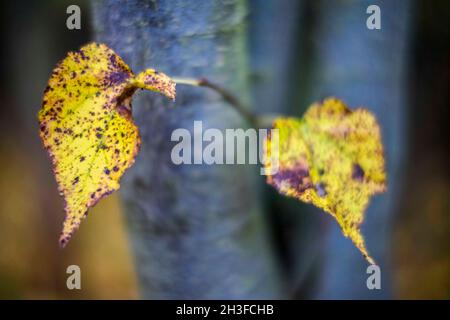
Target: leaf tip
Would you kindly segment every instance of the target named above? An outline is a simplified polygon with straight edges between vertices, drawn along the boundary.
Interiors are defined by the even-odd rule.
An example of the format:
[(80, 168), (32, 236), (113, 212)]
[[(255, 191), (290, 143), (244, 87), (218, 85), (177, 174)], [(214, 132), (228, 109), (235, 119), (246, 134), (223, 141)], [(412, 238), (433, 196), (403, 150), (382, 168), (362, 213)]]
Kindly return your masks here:
[(71, 234), (69, 234), (61, 233), (60, 237), (59, 238), (59, 244), (60, 248), (64, 249), (68, 243), (71, 238)]

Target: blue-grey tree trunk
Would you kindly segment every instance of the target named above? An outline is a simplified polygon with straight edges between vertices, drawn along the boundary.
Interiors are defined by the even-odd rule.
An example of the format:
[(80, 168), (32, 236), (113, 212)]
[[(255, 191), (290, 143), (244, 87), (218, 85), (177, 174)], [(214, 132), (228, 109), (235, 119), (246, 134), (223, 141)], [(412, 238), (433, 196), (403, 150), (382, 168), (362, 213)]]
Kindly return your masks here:
[[(175, 142), (170, 141), (172, 131), (177, 128), (186, 128), (193, 131), (193, 120), (203, 120), (203, 127), (234, 128), (246, 126), (243, 120), (213, 92), (203, 88), (178, 86), (176, 103), (167, 102), (156, 94), (146, 92), (138, 93), (133, 104), (133, 115), (139, 127), (142, 138), (142, 147), (135, 164), (124, 177), (121, 191), (134, 251), (139, 283), (144, 298), (209, 298), (259, 299), (281, 298), (278, 264), (274, 256), (262, 209), (258, 184), (258, 168), (249, 166), (197, 165), (176, 166), (171, 162), (170, 153)], [(245, 102), (249, 103), (248, 86), (249, 79), (246, 50), (247, 7), (245, 1), (238, 0), (218, 1), (199, 1), (181, 0), (141, 1), (133, 0), (125, 2), (93, 1), (93, 16), (96, 40), (108, 44), (137, 72), (151, 67), (173, 76), (198, 77), (204, 76), (234, 92)]]
[[(254, 108), (260, 114), (279, 114), (300, 116), (303, 110), (300, 100), (305, 98), (303, 94), (309, 85), (303, 80), (308, 80), (307, 57), (308, 49), (304, 41), (311, 27), (307, 16), (308, 12), (304, 10), (305, 1), (282, 0), (251, 0), (250, 5), (250, 34), (249, 39), (250, 63), (252, 75), (252, 91)], [(284, 277), (290, 297), (295, 298), (308, 298), (310, 293), (314, 286), (314, 282), (312, 270), (321, 253), (320, 230), (320, 216), (305, 214), (304, 209), (308, 206), (295, 199), (279, 195), (273, 187), (266, 185), (265, 202), (268, 210), (276, 240), (277, 249), (283, 263)]]
[[(367, 263), (349, 240), (345, 238), (335, 222), (330, 218), (329, 234), (327, 235), (322, 265), (321, 280), (316, 297), (337, 299), (356, 298), (362, 299), (387, 298), (391, 297), (390, 248), (392, 216), (396, 209), (395, 203), (399, 195), (403, 161), (406, 149), (405, 133), (405, 124), (407, 120), (407, 108), (406, 93), (408, 56), (407, 52), (411, 27), (410, 22), (413, 1), (359, 1), (338, 0), (334, 1), (321, 1), (317, 8), (318, 13), (314, 52), (314, 70), (312, 84), (313, 91), (311, 101), (316, 101), (328, 96), (335, 96), (342, 99), (351, 107), (365, 106), (376, 114), (381, 126), (388, 174), (388, 192), (375, 197), (370, 203), (362, 229), (369, 252), (381, 268), (381, 290), (369, 290), (366, 286), (366, 273)], [(366, 20), (369, 16), (366, 12), (367, 6), (377, 4), (381, 10), (381, 30), (369, 30), (366, 26)]]

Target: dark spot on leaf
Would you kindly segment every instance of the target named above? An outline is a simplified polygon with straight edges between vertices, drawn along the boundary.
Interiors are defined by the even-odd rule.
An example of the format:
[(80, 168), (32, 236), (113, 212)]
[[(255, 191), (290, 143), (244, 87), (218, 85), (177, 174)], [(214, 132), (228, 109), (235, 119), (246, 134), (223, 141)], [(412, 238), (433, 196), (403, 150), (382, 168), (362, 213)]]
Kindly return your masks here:
[(273, 180), (274, 184), (278, 189), (282, 184), (287, 183), (293, 188), (297, 190), (297, 191), (301, 193), (308, 189), (312, 187), (312, 185), (310, 181), (309, 172), (306, 168), (302, 167), (297, 167), (299, 168), (295, 168), (287, 170), (281, 170), (273, 176)]
[(112, 72), (106, 80), (108, 82), (107, 85), (112, 85), (119, 84), (124, 82), (129, 78), (129, 74), (125, 72)]
[(354, 163), (353, 166), (352, 175), (352, 179), (359, 181), (363, 181), (365, 173), (364, 172), (364, 171), (360, 165), (356, 163)]
[(327, 193), (326, 190), (325, 185), (323, 183), (319, 183), (315, 185), (317, 193), (319, 196), (320, 197), (325, 197)]

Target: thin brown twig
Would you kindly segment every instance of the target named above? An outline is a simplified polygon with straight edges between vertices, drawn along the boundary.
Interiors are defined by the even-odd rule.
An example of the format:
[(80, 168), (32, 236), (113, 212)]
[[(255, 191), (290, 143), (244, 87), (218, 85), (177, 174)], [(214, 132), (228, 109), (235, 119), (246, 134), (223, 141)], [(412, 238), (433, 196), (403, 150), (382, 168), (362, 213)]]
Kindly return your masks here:
[(228, 103), (251, 124), (256, 127), (259, 127), (258, 117), (254, 114), (245, 106), (242, 103), (239, 99), (227, 90), (211, 82), (205, 78), (198, 79), (184, 78), (179, 78), (173, 77), (172, 80), (179, 84), (189, 85), (209, 88), (221, 95), (224, 101)]

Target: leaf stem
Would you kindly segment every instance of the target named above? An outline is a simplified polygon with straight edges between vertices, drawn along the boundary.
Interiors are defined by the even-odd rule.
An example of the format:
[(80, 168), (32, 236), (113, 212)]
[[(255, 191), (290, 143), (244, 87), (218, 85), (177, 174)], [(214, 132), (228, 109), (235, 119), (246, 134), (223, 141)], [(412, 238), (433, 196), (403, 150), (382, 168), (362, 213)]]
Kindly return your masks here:
[(172, 80), (178, 84), (188, 85), (202, 87), (206, 87), (216, 92), (238, 112), (242, 116), (251, 124), (256, 127), (259, 127), (261, 123), (260, 122), (258, 117), (254, 113), (250, 112), (248, 108), (242, 104), (240, 100), (227, 90), (211, 82), (205, 78), (196, 79), (188, 78), (184, 78), (172, 77)]

